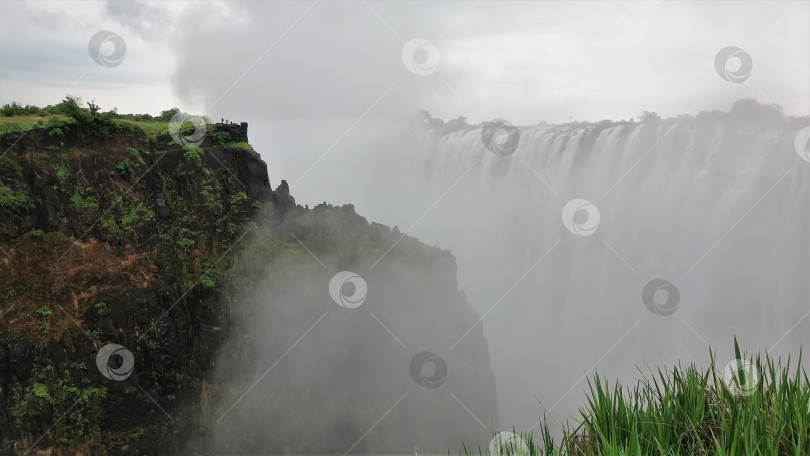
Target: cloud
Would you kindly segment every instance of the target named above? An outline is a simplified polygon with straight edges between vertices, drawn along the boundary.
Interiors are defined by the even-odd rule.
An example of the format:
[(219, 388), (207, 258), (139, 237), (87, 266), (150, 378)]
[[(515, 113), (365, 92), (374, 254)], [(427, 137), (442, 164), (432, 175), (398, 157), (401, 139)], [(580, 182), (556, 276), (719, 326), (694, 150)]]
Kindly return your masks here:
[[(112, 17), (107, 13), (104, 3), (94, 2), (67, 3), (63, 2), (15, 2), (4, 6), (0, 22), (0, 59), (6, 63), (0, 71), (2, 82), (0, 102), (5, 103), (14, 100), (25, 104), (46, 105), (55, 103), (68, 94), (78, 95), (88, 100), (95, 98), (104, 107), (117, 106), (121, 112), (155, 112), (177, 103), (176, 98), (169, 92), (168, 77), (174, 70), (174, 52), (157, 41), (147, 41), (120, 21), (127, 16), (120, 8)], [(99, 30), (109, 30), (121, 36), (127, 44), (127, 52), (122, 64), (113, 68), (100, 66), (94, 62), (88, 52), (88, 42)], [(146, 31), (164, 24), (165, 20), (150, 26), (155, 18), (147, 10), (140, 22), (133, 18), (129, 23), (142, 25)], [(132, 8), (147, 6), (142, 4), (132, 4)]]
[(121, 24), (126, 26), (131, 30), (138, 33), (145, 39), (152, 39), (160, 37), (169, 32), (172, 25), (172, 19), (171, 8), (165, 7), (165, 4), (154, 3), (150, 4), (141, 0), (130, 0), (126, 1), (108, 1), (104, 3), (104, 12), (110, 17), (116, 20)]
[[(281, 118), (352, 116), (362, 112), (396, 80), (401, 82), (378, 106), (377, 115), (404, 114), (423, 107), (442, 117), (466, 116), (478, 122), (499, 116), (520, 124), (575, 119), (627, 118), (649, 109), (675, 116), (691, 109), (728, 108), (735, 99), (755, 97), (767, 102), (757, 88), (795, 115), (807, 107), (807, 88), (800, 76), (808, 75), (806, 25), (801, 19), (808, 5), (710, 5), (608, 2), (593, 4), (584, 13), (580, 4), (516, 3), (477, 4), (441, 3), (320, 3), (247, 2), (231, 4), (233, 11), (241, 11), (250, 20), (234, 28), (226, 19), (220, 27), (197, 29), (176, 44), (180, 66), (172, 81), (182, 98), (202, 101), (222, 110), (237, 109), (250, 99), (247, 115), (268, 114)], [(746, 48), (755, 60), (755, 70), (746, 86), (724, 84), (712, 66), (716, 52), (732, 43)], [(403, 44), (413, 38), (423, 38), (437, 45), (441, 56), (437, 72), (420, 78), (404, 70), (399, 57)], [(186, 15), (183, 24), (190, 24), (207, 15), (202, 7), (193, 15)], [(718, 15), (726, 19), (722, 25), (710, 21)], [(802, 44), (787, 48), (779, 44), (786, 41)], [(698, 102), (710, 90), (717, 95)]]
[[(136, 106), (133, 111), (156, 111), (178, 102), (213, 115), (286, 118), (357, 118), (398, 81), (373, 110), (376, 116), (396, 116), (422, 107), (444, 118), (463, 115), (477, 122), (500, 116), (516, 123), (533, 124), (542, 121), (590, 120), (627, 118), (649, 109), (671, 116), (693, 109), (729, 108), (734, 99), (753, 97), (782, 104), (789, 114), (800, 115), (808, 109), (807, 77), (810, 72), (806, 34), (807, 3), (686, 4), (677, 2), (597, 2), (583, 10), (580, 3), (340, 2), (149, 2), (137, 0), (77, 3), (25, 2), (7, 4), (2, 18), (0, 54), (5, 62), (3, 98), (39, 98), (31, 81), (68, 86), (76, 80), (72, 68), (86, 63), (86, 39), (100, 29), (110, 29), (124, 36), (129, 46), (128, 69), (137, 76), (110, 81), (163, 94), (169, 86), (177, 95), (168, 100), (151, 95), (112, 104)], [(715, 52), (732, 44), (750, 52), (755, 68), (746, 85), (730, 85), (717, 78), (712, 66)], [(434, 42), (441, 54), (436, 72), (422, 77), (407, 72), (399, 57), (403, 45), (414, 37)]]
[[(179, 61), (178, 71), (173, 77), (173, 87), (187, 100), (202, 100), (211, 112), (241, 112), (248, 116), (265, 115), (278, 118), (313, 118), (356, 117), (371, 106), (393, 85), (398, 86), (380, 101), (375, 113), (402, 114), (416, 109), (415, 97), (418, 89), (414, 82), (415, 77), (405, 70), (399, 56), (403, 38), (386, 29), (372, 11), (361, 3), (319, 3), (245, 2), (234, 8), (242, 11), (252, 20), (247, 24), (234, 25), (225, 20), (219, 27), (199, 29), (175, 43)], [(191, 25), (195, 20), (188, 15), (183, 23)], [(204, 17), (205, 11), (196, 11)]]

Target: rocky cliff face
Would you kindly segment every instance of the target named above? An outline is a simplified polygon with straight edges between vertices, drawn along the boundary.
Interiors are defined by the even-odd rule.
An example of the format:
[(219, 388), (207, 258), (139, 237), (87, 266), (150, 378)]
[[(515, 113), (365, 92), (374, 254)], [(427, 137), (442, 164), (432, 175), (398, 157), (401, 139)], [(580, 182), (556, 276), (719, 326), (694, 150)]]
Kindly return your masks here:
[[(488, 434), (481, 424), (495, 417), (494, 381), (480, 324), (456, 285), (454, 257), (357, 215), (351, 206), (305, 209), (296, 205), (285, 182), (272, 190), (265, 164), (247, 143), (247, 125), (210, 125), (201, 147), (179, 147), (165, 134), (150, 139), (138, 128), (121, 127), (99, 138), (75, 126), (45, 126), (0, 137), (0, 227), (0, 454), (202, 454), (405, 451), (456, 446), (460, 438), (485, 445)], [(360, 282), (335, 279), (335, 273), (353, 270), (367, 287), (359, 304), (342, 301), (360, 296)]]

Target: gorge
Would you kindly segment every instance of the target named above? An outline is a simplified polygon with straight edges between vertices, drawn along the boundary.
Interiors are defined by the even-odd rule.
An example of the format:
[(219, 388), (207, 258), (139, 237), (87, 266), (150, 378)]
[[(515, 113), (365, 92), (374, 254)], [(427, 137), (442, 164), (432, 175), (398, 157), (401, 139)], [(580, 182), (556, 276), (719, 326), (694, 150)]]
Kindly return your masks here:
[[(247, 125), (211, 124), (201, 143), (182, 147), (165, 132), (150, 136), (135, 123), (117, 122), (104, 134), (68, 120), (56, 117), (25, 130), (2, 135), (2, 197), (0, 283), (3, 300), (0, 340), (0, 454), (179, 454), (317, 452), (411, 452), (416, 440), (421, 451), (439, 452), (466, 442), (485, 446), (491, 436), (470, 414), (491, 417), (498, 413), (487, 343), (479, 326), (450, 354), (447, 344), (473, 326), (477, 317), (458, 288), (453, 255), (357, 215), (352, 206), (319, 205), (310, 209), (296, 205), (284, 180), (273, 191), (265, 164), (247, 142)], [(339, 271), (356, 271), (366, 288), (360, 303), (345, 304), (342, 298), (358, 296), (358, 282), (331, 284)]]

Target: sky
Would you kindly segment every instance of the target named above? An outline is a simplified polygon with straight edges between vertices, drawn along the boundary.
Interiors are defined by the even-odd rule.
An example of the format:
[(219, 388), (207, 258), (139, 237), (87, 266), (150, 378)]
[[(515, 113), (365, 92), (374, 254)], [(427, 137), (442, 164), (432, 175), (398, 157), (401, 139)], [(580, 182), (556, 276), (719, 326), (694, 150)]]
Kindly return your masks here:
[[(384, 152), (357, 158), (359, 149), (390, 150), (385, 140), (397, 134), (393, 125), (422, 108), (443, 119), (465, 116), (471, 124), (498, 118), (521, 125), (574, 120), (631, 119), (646, 110), (668, 117), (714, 109), (728, 110), (735, 99), (748, 98), (781, 105), (788, 115), (801, 116), (810, 112), (810, 3), (803, 1), (736, 2), (588, 1), (487, 2), (483, 1), (413, 2), (145, 1), (0, 0), (0, 103), (54, 104), (70, 93), (123, 113), (156, 113), (173, 106), (212, 118), (251, 122), (250, 141), (270, 166), (272, 184), (286, 178), (301, 203), (319, 203), (327, 193), (333, 203), (356, 203), (380, 218), (387, 215), (363, 199), (382, 177), (362, 166), (345, 166), (352, 161), (391, 162)], [(716, 54), (728, 46), (737, 46), (754, 64), (744, 84), (725, 81), (715, 67)], [(105, 66), (95, 62), (89, 51), (91, 38), (101, 30), (117, 34), (126, 46), (121, 63)], [(116, 51), (109, 39), (96, 48), (96, 57)], [(736, 72), (742, 61), (731, 57), (725, 68)]]
[[(497, 116), (517, 124), (631, 118), (648, 109), (666, 116), (685, 113), (693, 109), (728, 108), (734, 99), (749, 98), (778, 103), (791, 115), (807, 115), (810, 71), (810, 9), (806, 1), (766, 2), (551, 2), (380, 2), (144, 1), (140, 0), (90, 1), (2, 1), (0, 21), (0, 101), (47, 105), (71, 92), (125, 112), (157, 112), (173, 105), (216, 117), (355, 118), (374, 105), (368, 117), (395, 116), (420, 108), (444, 118), (464, 116), (477, 123)], [(752, 57), (753, 67), (748, 84), (731, 84), (719, 78), (714, 67), (715, 54), (725, 46), (738, 46)], [(125, 61), (114, 67), (102, 67), (89, 58), (88, 41), (98, 30), (111, 30), (126, 41)], [(438, 63), (423, 74), (411, 73), (403, 63), (402, 48), (412, 39), (424, 39), (438, 54)], [(417, 61), (427, 55), (424, 48), (416, 53)], [(109, 42), (101, 53), (113, 50)]]
[[(0, 0), (0, 103), (55, 104), (69, 93), (123, 113), (156, 113), (174, 106), (195, 114), (250, 123), (250, 141), (268, 163), (273, 186), (286, 178), (300, 203), (315, 204), (327, 199), (336, 204), (353, 203), (386, 224), (409, 223), (384, 205), (385, 193), (401, 191), (392, 175), (378, 172), (381, 167), (398, 167), (395, 139), (401, 120), (423, 109), (444, 120), (464, 115), (471, 124), (498, 118), (520, 125), (633, 118), (648, 110), (665, 117), (716, 109), (728, 110), (736, 99), (747, 98), (780, 105), (789, 116), (810, 114), (810, 3), (805, 1), (731, 2), (640, 1), (504, 2), (468, 1), (426, 2), (351, 1), (339, 2), (225, 1), (141, 1)], [(92, 37), (102, 30), (118, 36), (127, 49), (116, 49), (113, 40), (99, 41), (91, 56)], [(717, 68), (717, 54), (732, 45), (741, 51)], [(124, 60), (106, 65), (95, 62), (117, 50)], [(741, 83), (727, 80), (719, 71), (744, 72)], [(739, 56), (750, 58), (751, 72), (745, 71)]]

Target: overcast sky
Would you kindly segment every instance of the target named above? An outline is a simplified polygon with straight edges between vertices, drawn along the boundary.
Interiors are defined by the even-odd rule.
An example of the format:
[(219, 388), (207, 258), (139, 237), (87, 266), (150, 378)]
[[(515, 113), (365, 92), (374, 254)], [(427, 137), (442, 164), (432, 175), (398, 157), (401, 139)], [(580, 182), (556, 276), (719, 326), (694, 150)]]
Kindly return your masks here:
[[(753, 98), (780, 103), (790, 115), (806, 115), (810, 109), (810, 13), (807, 1), (765, 2), (472, 2), (246, 2), (46, 1), (3, 1), (0, 21), (1, 100), (46, 105), (70, 92), (126, 112), (156, 112), (174, 105), (220, 117), (357, 117), (374, 105), (368, 116), (402, 115), (421, 107), (441, 117), (468, 116), (473, 122), (498, 117), (520, 123), (629, 118), (647, 109), (671, 116), (697, 109), (728, 108), (735, 98)], [(88, 39), (99, 30), (109, 30), (122, 36), (128, 48), (123, 63), (114, 67), (99, 66), (88, 54)], [(750, 55), (754, 66), (746, 83), (733, 84), (719, 77), (713, 63), (718, 50), (735, 45)], [(409, 71), (403, 63), (402, 47), (413, 38), (426, 39), (438, 52), (438, 65), (422, 76)], [(417, 63), (426, 56), (424, 49), (416, 54)], [(101, 52), (112, 52), (111, 42)]]
[[(413, 2), (142, 1), (0, 0), (0, 103), (55, 104), (68, 93), (126, 113), (152, 113), (177, 105), (189, 112), (251, 123), (250, 141), (268, 163), (273, 186), (287, 178), (300, 203), (354, 203), (362, 213), (388, 224), (407, 223), (396, 218), (402, 211), (390, 211), (384, 194), (405, 191), (402, 167), (418, 164), (396, 162), (395, 127), (401, 119), (423, 108), (444, 119), (466, 116), (472, 124), (498, 117), (522, 125), (573, 120), (629, 119), (648, 109), (665, 117), (729, 107), (741, 97), (780, 104), (789, 115), (802, 116), (810, 114), (810, 1), (727, 2), (587, 1), (487, 2), (483, 1)], [(108, 66), (97, 64), (89, 51), (90, 38), (103, 29), (117, 34), (127, 46), (122, 63)], [(751, 71), (736, 83), (723, 78), (714, 64), (719, 51), (736, 45), (743, 60), (750, 57)], [(737, 73), (744, 61), (732, 56), (719, 71)], [(97, 60), (117, 50), (110, 39), (94, 54)]]

